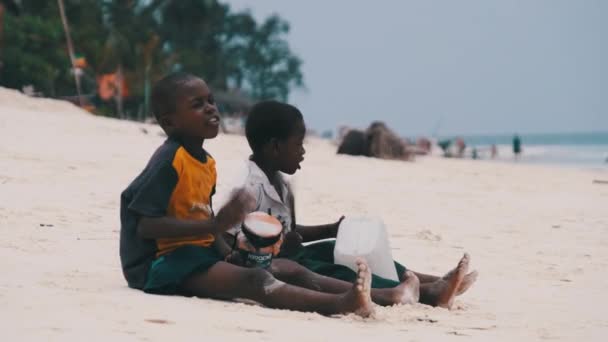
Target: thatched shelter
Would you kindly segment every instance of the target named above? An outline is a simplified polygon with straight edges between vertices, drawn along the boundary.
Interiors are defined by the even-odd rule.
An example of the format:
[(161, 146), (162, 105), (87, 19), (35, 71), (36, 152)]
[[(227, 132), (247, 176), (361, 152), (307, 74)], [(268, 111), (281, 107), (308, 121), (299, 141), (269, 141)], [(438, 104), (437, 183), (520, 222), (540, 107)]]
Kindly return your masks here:
[(407, 142), (403, 140), (397, 135), (383, 122), (375, 121), (364, 131), (356, 130), (350, 130), (344, 137), (338, 148), (338, 154), (359, 155), (379, 158), (384, 159), (390, 159), (409, 160), (413, 158), (413, 153), (409, 150)]

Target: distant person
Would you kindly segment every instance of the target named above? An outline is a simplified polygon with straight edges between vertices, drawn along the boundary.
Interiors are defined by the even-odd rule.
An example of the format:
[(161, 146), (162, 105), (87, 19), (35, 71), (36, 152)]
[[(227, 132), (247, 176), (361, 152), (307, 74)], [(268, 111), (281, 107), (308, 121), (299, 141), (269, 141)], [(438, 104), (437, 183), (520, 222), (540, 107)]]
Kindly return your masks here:
[(492, 144), (491, 149), (491, 158), (494, 159), (497, 157), (498, 153), (498, 152), (497, 148), (495, 144)]
[(513, 139), (513, 144), (512, 142), (513, 147), (513, 151), (515, 159), (515, 160), (519, 160), (520, 156), (522, 152), (521, 140), (519, 136), (517, 135), (515, 135)]
[(416, 144), (416, 145), (418, 149), (417, 154), (430, 154), (432, 149), (432, 145), (431, 140), (425, 137), (421, 137), (417, 139)]
[(458, 137), (455, 142), (457, 149), (457, 155), (460, 159), (461, 158), (464, 156), (464, 151), (465, 153), (466, 146), (465, 142), (463, 138)]
[(438, 145), (441, 149), (444, 157), (448, 157), (448, 158), (452, 156), (451, 153), (450, 148), (452, 144), (452, 141), (449, 139), (446, 139), (438, 141)]
[(475, 159), (479, 159), (479, 156), (477, 148), (474, 147), (472, 150), (472, 159), (477, 160)]

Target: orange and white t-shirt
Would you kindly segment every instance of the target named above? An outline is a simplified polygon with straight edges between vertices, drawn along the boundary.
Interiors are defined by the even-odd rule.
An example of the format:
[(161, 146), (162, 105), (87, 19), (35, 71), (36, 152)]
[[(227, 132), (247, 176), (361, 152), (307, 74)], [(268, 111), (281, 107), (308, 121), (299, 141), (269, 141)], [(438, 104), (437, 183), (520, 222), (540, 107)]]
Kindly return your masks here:
[(214, 242), (214, 235), (208, 234), (186, 237), (149, 240), (141, 239), (137, 234), (137, 225), (141, 217), (161, 217), (165, 216), (188, 220), (203, 220), (213, 217), (212, 202), (217, 176), (214, 159), (203, 150), (201, 155), (193, 156), (176, 139), (170, 138), (158, 148), (143, 171), (128, 187), (121, 195), (121, 241), (120, 252), (123, 271), (130, 285), (142, 285), (149, 265), (158, 256), (169, 253), (182, 246), (189, 245), (208, 247)]

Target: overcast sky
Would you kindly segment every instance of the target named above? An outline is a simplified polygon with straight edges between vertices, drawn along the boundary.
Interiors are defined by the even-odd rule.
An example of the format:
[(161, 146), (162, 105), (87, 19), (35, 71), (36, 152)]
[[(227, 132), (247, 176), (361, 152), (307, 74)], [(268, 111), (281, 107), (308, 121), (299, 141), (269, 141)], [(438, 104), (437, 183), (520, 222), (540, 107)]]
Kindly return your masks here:
[(369, 1), (339, 0), (224, 0), (235, 10), (250, 9), (256, 18), (262, 19), (275, 12), (290, 23), (291, 31), (287, 38), (292, 48), (304, 61), (303, 69), (307, 90), (293, 92), (289, 101), (301, 109), (309, 126), (320, 131), (342, 124), (363, 127), (376, 119), (384, 120), (397, 131), (405, 135), (458, 134), (531, 133), (586, 131), (608, 131), (608, 1), (598, 0), (528, 0), (428, 1), (383, 0)]

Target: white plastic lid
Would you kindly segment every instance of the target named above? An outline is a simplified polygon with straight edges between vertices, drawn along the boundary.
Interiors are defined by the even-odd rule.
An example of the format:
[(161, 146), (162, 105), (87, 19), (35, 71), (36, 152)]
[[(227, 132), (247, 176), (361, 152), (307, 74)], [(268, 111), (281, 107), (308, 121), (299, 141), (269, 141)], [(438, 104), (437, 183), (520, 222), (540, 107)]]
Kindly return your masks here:
[(274, 217), (266, 213), (258, 211), (259, 212), (254, 212), (247, 215), (243, 223), (246, 228), (256, 235), (262, 237), (272, 237), (276, 236), (280, 234), (282, 230), (282, 226), (280, 222)]

